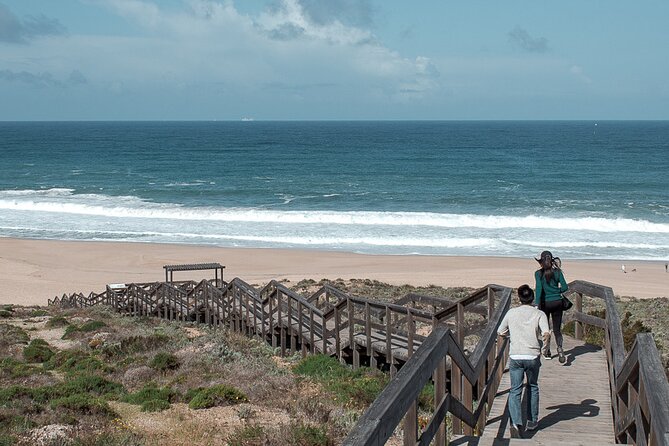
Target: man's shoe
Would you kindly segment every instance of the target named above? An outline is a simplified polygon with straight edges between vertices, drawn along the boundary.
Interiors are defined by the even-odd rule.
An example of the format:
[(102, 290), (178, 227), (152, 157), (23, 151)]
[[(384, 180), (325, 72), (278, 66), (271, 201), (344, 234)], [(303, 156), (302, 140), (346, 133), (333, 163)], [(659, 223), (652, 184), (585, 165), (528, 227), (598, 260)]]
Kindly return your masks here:
[(529, 431), (533, 431), (537, 429), (538, 427), (538, 421), (529, 421), (529, 419), (526, 426), (526, 430)]
[(517, 425), (511, 424), (510, 426), (510, 430), (511, 438), (521, 439), (525, 437), (523, 437), (524, 429), (521, 425)]
[(566, 362), (566, 357), (562, 348), (558, 348), (558, 357), (560, 364), (565, 364)]
[(552, 359), (552, 355), (551, 354), (550, 349), (545, 349), (542, 351), (542, 355), (544, 359), (550, 360)]

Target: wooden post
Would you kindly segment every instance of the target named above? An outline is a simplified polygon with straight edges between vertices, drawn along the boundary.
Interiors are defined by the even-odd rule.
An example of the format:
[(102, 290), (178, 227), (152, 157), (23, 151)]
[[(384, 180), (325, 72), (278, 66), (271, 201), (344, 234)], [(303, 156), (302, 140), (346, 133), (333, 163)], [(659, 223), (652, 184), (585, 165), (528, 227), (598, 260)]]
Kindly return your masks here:
[(367, 301), (365, 304), (365, 330), (366, 344), (367, 348), (366, 349), (366, 353), (370, 358), (370, 366), (371, 364), (371, 360), (373, 357), (373, 353), (371, 337), (371, 323), (370, 306)]
[[(583, 339), (583, 325), (580, 321), (575, 321), (575, 337), (578, 341)], [(577, 293), (575, 301), (575, 311), (578, 313), (582, 313), (582, 303), (583, 293)]]
[(386, 361), (390, 366), (392, 372), (392, 355), (391, 334), (392, 330), (391, 317), (391, 312), (390, 308), (386, 306), (385, 310), (386, 328)]
[(273, 348), (276, 348), (276, 337), (274, 331), (274, 322), (273, 299), (274, 299), (270, 294), (269, 303), (269, 313), (268, 317), (269, 327), (269, 331), (271, 339), (271, 343)]
[(286, 296), (288, 302), (287, 321), (287, 333), (290, 337), (290, 351), (291, 355), (295, 353), (296, 349), (296, 345), (294, 333), (293, 311), (292, 300), (291, 296), (287, 295)]
[[(404, 446), (416, 446), (418, 435), (418, 415), (417, 408), (418, 410), (417, 399), (411, 405), (404, 419)], [(407, 308), (408, 340), (407, 360), (413, 355), (413, 343), (414, 341), (413, 336), (414, 328), (413, 317), (410, 309)]]
[(278, 317), (277, 321), (280, 332), (280, 337), (281, 355), (283, 358), (286, 354), (286, 342), (285, 336), (286, 334), (282, 316), (282, 308), (283, 306), (281, 300), (281, 295), (282, 295), (281, 291), (277, 289), (277, 301)]
[[(434, 400), (435, 406), (435, 411), (446, 394), (446, 357), (441, 359), (437, 368), (433, 374), (435, 396)], [(445, 445), (447, 440), (446, 435), (446, 425), (445, 420), (441, 420), (439, 427), (435, 436), (435, 445)]]
[(495, 308), (494, 301), (495, 294), (494, 291), (490, 287), (487, 288), (488, 302), (488, 323), (492, 320), (494, 313), (494, 306)]
[[(454, 361), (451, 362), (451, 392), (452, 396), (464, 404), (462, 382), (463, 377), (460, 369)], [(461, 350), (463, 348), (464, 334), (464, 307), (462, 303), (457, 303), (456, 328), (456, 336), (458, 345)], [(453, 434), (459, 435), (463, 433), (461, 420), (453, 415)]]
[(359, 368), (359, 354), (355, 340), (354, 327), (354, 306), (352, 300), (347, 298), (348, 329), (349, 337), (349, 346), (352, 352), (353, 368), (355, 370)]
[(314, 322), (314, 313), (312, 308), (310, 308), (309, 310), (310, 326), (309, 324), (310, 340), (310, 351), (313, 355), (315, 352), (315, 343)]
[(340, 329), (340, 314), (339, 310), (336, 305), (334, 309), (335, 327), (335, 348), (336, 358), (341, 361), (342, 357), (341, 352)]

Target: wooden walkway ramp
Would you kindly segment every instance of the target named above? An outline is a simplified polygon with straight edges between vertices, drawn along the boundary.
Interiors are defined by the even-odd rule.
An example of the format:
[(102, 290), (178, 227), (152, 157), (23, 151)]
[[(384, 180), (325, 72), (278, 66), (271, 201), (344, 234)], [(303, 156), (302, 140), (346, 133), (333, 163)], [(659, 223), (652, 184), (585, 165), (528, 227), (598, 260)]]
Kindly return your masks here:
[(507, 402), (509, 393), (510, 380), (508, 371), (504, 374), (496, 397), (491, 409), (482, 437), (462, 437), (451, 442), (454, 445), (477, 445), (481, 446), (517, 444), (556, 445), (574, 445), (595, 446), (615, 444), (611, 396), (607, 374), (607, 363), (606, 354), (604, 350), (565, 336), (564, 343), (567, 359), (566, 365), (561, 365), (555, 356), (552, 360), (542, 360), (540, 375), (540, 395), (539, 428), (533, 432), (527, 432), (524, 440), (510, 440), (509, 429), (510, 421)]

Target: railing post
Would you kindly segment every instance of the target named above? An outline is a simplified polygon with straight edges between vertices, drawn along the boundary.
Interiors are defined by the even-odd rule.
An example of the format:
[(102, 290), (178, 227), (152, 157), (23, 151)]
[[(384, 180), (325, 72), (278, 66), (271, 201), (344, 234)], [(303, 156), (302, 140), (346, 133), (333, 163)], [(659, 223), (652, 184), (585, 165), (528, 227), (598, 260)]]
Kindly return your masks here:
[(391, 335), (392, 329), (391, 316), (392, 316), (390, 308), (386, 307), (385, 311), (386, 327), (386, 360), (390, 367), (391, 377), (394, 377), (394, 372), (392, 352)]
[[(578, 321), (575, 321), (575, 339), (582, 340), (584, 332), (582, 323)], [(575, 300), (575, 311), (578, 313), (582, 313), (582, 305), (583, 293), (577, 293)]]
[[(418, 427), (418, 422), (417, 401), (414, 401), (406, 414), (404, 421), (404, 446), (415, 446), (417, 441)], [(413, 316), (409, 308), (407, 308), (408, 338), (407, 362), (413, 353), (413, 337), (414, 325)]]
[[(460, 369), (453, 360), (451, 363), (451, 392), (452, 396), (464, 404), (463, 397), (463, 375)], [(463, 350), (464, 336), (464, 305), (458, 301), (457, 305), (456, 324), (456, 336), (459, 348)], [(463, 433), (461, 420), (453, 415), (453, 434), (459, 435)], [(470, 410), (470, 407), (465, 406)]]
[[(441, 401), (446, 395), (446, 355), (439, 362), (438, 366), (433, 373), (434, 391), (434, 410), (436, 411)], [(439, 445), (439, 446), (447, 444), (446, 425), (445, 420), (441, 420), (441, 422), (435, 436), (435, 445)], [(433, 318), (433, 331), (438, 322), (436, 318)]]
[(488, 308), (488, 320), (489, 322), (492, 318), (494, 314), (495, 304), (494, 300), (495, 296), (495, 294), (494, 290), (489, 287), (487, 289), (487, 294), (488, 300), (487, 298)]

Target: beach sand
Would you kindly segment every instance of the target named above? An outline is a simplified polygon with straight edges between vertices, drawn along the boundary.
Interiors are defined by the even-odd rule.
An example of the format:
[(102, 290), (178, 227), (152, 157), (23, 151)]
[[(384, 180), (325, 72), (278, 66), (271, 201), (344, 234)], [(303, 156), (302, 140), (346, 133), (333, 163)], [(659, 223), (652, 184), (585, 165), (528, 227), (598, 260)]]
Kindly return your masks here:
[[(3, 276), (0, 291), (0, 304), (46, 305), (49, 298), (75, 292), (103, 292), (107, 283), (123, 283), (161, 281), (165, 278), (163, 265), (171, 264), (219, 262), (226, 266), (224, 280), (239, 277), (249, 283), (263, 285), (273, 279), (295, 282), (304, 279), (372, 279), (396, 285), (407, 284), (418, 286), (430, 285), (479, 287), (492, 283), (514, 287), (527, 283), (534, 287), (533, 271), (538, 267), (533, 258), (363, 255), (351, 253), (308, 250), (227, 248), (187, 245), (36, 240), (0, 238), (0, 270)], [(612, 287), (616, 295), (646, 298), (669, 296), (669, 273), (665, 273), (665, 262), (629, 261), (588, 261), (563, 258), (563, 270), (568, 281), (579, 279)], [(213, 278), (213, 272), (206, 271), (174, 272), (174, 280)], [(624, 262), (627, 273), (620, 271)]]

